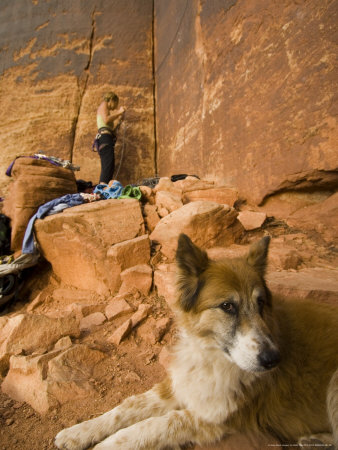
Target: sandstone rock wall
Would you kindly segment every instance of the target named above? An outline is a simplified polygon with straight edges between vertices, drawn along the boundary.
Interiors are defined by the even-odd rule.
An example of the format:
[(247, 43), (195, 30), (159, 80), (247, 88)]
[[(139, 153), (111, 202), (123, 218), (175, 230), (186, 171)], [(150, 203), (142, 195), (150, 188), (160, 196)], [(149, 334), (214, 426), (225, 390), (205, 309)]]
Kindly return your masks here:
[(44, 1), (35, 0), (23, 2), (1, 2), (0, 29), (0, 92), (1, 100), (0, 123), (1, 166), (0, 189), (5, 192), (8, 180), (3, 171), (16, 155), (28, 155), (42, 150), (47, 154), (69, 159), (82, 167), (76, 177), (98, 182), (100, 166), (98, 155), (90, 151), (96, 132), (96, 108), (106, 90), (116, 90), (127, 109), (126, 118), (126, 131), (122, 129), (117, 146), (117, 164), (124, 140), (124, 156), (119, 179), (125, 183), (154, 174), (153, 82), (152, 73), (152, 4), (150, 0), (103, 1), (99, 0), (73, 1), (60, 0)]
[(161, 177), (176, 173), (195, 173), (220, 184), (236, 186), (244, 197), (257, 204), (273, 193), (300, 189), (304, 190), (317, 188), (333, 190), (337, 185), (337, 75), (335, 66), (336, 50), (335, 25), (338, 19), (338, 1), (321, 0), (273, 2), (269, 1), (217, 0), (210, 2), (199, 0), (184, 1), (174, 0), (170, 2), (155, 2), (155, 63), (157, 102), (158, 165)]
[[(82, 167), (76, 177), (98, 182), (100, 159), (90, 149), (96, 132), (95, 115), (97, 105), (106, 89), (115, 89), (127, 109), (125, 128), (121, 128), (117, 146), (117, 169), (123, 152), (123, 159), (118, 178), (124, 185), (158, 173), (163, 176), (181, 173), (197, 174), (222, 186), (234, 186), (251, 203), (259, 204), (274, 193), (320, 191), (328, 197), (335, 191), (337, 184), (337, 81), (335, 65), (338, 0), (261, 1), (227, 0), (173, 0), (169, 2), (147, 0), (105, 1), (34, 0), (23, 5), (8, 1), (1, 3), (0, 36), (0, 91), (2, 107), (0, 113), (1, 166), (4, 170), (16, 154), (32, 154), (39, 150), (68, 159)], [(5, 195), (8, 182), (2, 169), (0, 176), (0, 188)], [(156, 123), (156, 143), (154, 135), (154, 115)], [(156, 95), (155, 103), (153, 96), (154, 82)]]

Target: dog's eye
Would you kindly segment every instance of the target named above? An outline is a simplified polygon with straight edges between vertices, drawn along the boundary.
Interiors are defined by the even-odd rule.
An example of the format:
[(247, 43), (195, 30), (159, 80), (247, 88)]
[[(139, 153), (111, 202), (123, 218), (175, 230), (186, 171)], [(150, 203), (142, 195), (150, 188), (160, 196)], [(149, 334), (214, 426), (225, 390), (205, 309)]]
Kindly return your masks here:
[(259, 307), (259, 312), (261, 313), (263, 312), (264, 304), (265, 306), (265, 301), (263, 297), (261, 296), (260, 295), (257, 299), (258, 309)]
[(234, 303), (229, 302), (225, 302), (218, 306), (223, 310), (223, 311), (229, 314), (235, 315), (236, 313), (237, 315), (237, 309)]

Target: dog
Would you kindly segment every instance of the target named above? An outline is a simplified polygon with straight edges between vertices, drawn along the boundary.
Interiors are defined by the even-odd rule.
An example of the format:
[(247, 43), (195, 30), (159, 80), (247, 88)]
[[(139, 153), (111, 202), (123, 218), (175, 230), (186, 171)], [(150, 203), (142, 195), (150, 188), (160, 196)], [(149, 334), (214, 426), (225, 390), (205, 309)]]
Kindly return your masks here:
[(188, 236), (181, 234), (178, 240), (176, 258), (178, 270), (177, 323), (180, 331), (178, 341), (175, 345), (167, 378), (145, 393), (127, 398), (119, 406), (96, 418), (73, 426), (58, 433), (54, 442), (59, 449), (78, 450), (87, 448), (95, 444), (94, 450), (116, 449), (122, 450), (180, 449), (182, 445), (214, 443), (237, 432), (248, 432), (256, 436), (269, 434), (284, 444), (311, 446), (325, 445), (338, 448), (338, 307), (331, 305), (297, 300), (289, 301), (272, 297), (264, 279), (270, 238), (266, 236), (252, 245), (245, 257), (211, 261), (205, 251), (194, 245)]

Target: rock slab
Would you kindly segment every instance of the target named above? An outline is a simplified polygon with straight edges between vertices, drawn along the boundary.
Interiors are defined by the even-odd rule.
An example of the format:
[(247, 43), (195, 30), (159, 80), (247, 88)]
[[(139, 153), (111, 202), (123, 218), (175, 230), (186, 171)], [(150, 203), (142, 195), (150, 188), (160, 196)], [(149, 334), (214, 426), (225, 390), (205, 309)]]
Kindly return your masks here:
[(80, 333), (79, 328), (79, 320), (72, 315), (54, 319), (43, 315), (25, 314), (21, 314), (9, 319), (0, 331), (0, 370), (3, 374), (8, 367), (10, 355), (15, 355), (23, 354), (41, 353), (50, 350), (59, 339), (65, 336), (69, 336), (78, 337)]
[(269, 287), (273, 293), (295, 299), (307, 299), (327, 303), (338, 304), (338, 270), (318, 268), (307, 268), (296, 271), (284, 271), (268, 273), (267, 278), (267, 282)]
[(17, 401), (29, 403), (35, 410), (41, 414), (45, 414), (48, 410), (68, 401), (93, 394), (93, 389), (88, 380), (89, 380), (94, 368), (105, 356), (102, 352), (91, 349), (85, 345), (79, 344), (69, 348), (64, 351), (56, 350), (43, 355), (17, 356), (12, 356), (10, 362), (10, 369), (1, 387), (2, 391)]
[(132, 199), (118, 200), (103, 200), (70, 208), (61, 213), (35, 222), (36, 235), (43, 255), (51, 264), (55, 273), (64, 283), (79, 289), (91, 290), (103, 295), (117, 290), (121, 283), (120, 279), (121, 265), (128, 264), (121, 255), (123, 251), (115, 251), (116, 257), (110, 258), (106, 255), (114, 253), (112, 246), (138, 237), (144, 234), (144, 223), (139, 201)]
[(196, 245), (207, 248), (218, 245), (227, 245), (234, 242), (237, 236), (241, 233), (242, 229), (241, 224), (235, 222), (238, 213), (231, 207), (212, 202), (197, 201), (186, 204), (178, 210), (174, 211), (159, 222), (149, 238), (161, 244), (161, 251), (170, 261), (174, 260), (177, 244), (177, 238), (180, 233), (184, 233), (188, 235)]

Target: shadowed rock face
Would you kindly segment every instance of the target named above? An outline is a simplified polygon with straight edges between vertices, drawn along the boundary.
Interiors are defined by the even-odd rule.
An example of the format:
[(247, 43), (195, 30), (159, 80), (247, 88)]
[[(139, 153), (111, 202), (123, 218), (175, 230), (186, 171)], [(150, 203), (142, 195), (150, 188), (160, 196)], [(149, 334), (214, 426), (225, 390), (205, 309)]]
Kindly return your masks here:
[(222, 185), (227, 184), (238, 187), (241, 194), (256, 204), (262, 202), (267, 195), (291, 189), (313, 189), (313, 177), (332, 189), (332, 176), (337, 186), (337, 158), (333, 141), (337, 141), (336, 112), (337, 107), (333, 42), (333, 31), (337, 18), (337, 2), (316, 0), (295, 2), (243, 1), (238, 0), (205, 2), (196, 0), (189, 2), (175, 0), (171, 2), (156, 2), (156, 58), (158, 154), (159, 173), (162, 177), (172, 173), (188, 171), (213, 180)]
[[(229, 0), (174, 0), (166, 2), (148, 0), (74, 1), (59, 0), (26, 2), (23, 7), (6, 0), (1, 3), (0, 34), (0, 89), (2, 106), (0, 116), (1, 167), (6, 167), (17, 154), (33, 154), (41, 149), (50, 154), (68, 159), (82, 167), (76, 177), (98, 182), (100, 167), (98, 155), (90, 150), (96, 131), (96, 108), (106, 90), (116, 90), (127, 111), (125, 118), (126, 128), (121, 127), (116, 149), (117, 169), (123, 152), (122, 164), (117, 177), (124, 185), (158, 173), (161, 177), (179, 173), (195, 174), (216, 182), (218, 186), (232, 186), (251, 203), (261, 204), (271, 195), (292, 191), (326, 191), (328, 196), (334, 192), (338, 182), (336, 149), (337, 135), (336, 118), (337, 108), (334, 41), (334, 28), (337, 21), (337, 1), (319, 0), (284, 2)], [(0, 175), (0, 188), (6, 189), (8, 181), (2, 171)], [(154, 113), (153, 85), (156, 91), (156, 109)], [(156, 146), (154, 128), (154, 116), (156, 120)]]
[[(48, 154), (68, 159), (82, 167), (77, 177), (98, 182), (100, 167), (98, 155), (90, 150), (96, 133), (96, 109), (106, 91), (115, 90), (120, 97), (120, 104), (128, 108), (125, 118), (126, 130), (121, 129), (116, 148), (118, 166), (121, 147), (124, 142), (124, 157), (118, 178), (125, 183), (154, 174), (153, 84), (152, 77), (152, 2), (148, 0), (135, 0), (102, 2), (97, 0), (80, 1), (53, 0), (48, 2), (27, 1), (23, 6), (7, 1), (1, 3), (0, 36), (1, 68), (0, 88), (2, 108), (0, 114), (0, 144), (4, 150), (0, 157), (1, 167), (5, 168), (17, 154), (34, 154), (41, 149)], [(4, 187), (8, 182), (2, 170), (0, 177), (0, 187)]]

